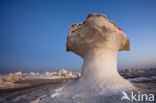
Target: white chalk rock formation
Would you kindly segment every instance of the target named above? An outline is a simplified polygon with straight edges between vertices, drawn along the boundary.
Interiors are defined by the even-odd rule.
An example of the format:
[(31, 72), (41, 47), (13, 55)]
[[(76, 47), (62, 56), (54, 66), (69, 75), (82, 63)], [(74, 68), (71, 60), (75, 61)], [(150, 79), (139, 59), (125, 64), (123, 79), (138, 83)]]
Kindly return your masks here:
[(37, 75), (33, 72), (30, 72), (29, 75), (30, 76), (34, 76)]
[(72, 72), (67, 72), (65, 75), (65, 77), (70, 78), (74, 77), (73, 76)]
[(81, 77), (81, 73), (79, 72), (76, 73), (77, 78)]
[(84, 22), (80, 24), (75, 24), (71, 25), (68, 36), (67, 37), (67, 41), (66, 48), (67, 46), (67, 51), (71, 51), (77, 54), (82, 57), (84, 61), (82, 69), (82, 75), (79, 82), (81, 81), (83, 83), (80, 85), (84, 85), (84, 84), (92, 86), (98, 85), (102, 86), (106, 88), (110, 88), (113, 90), (117, 90), (130, 89), (134, 87), (126, 80), (121, 77), (117, 71), (117, 55), (118, 51), (130, 50), (130, 43), (129, 39), (121, 29), (111, 21), (106, 18), (106, 16), (99, 14), (90, 14)]
[(45, 76), (49, 76), (52, 75), (48, 72), (45, 72), (44, 75)]
[(57, 76), (59, 74), (56, 72), (52, 72), (52, 74), (51, 72), (52, 76)]
[(67, 70), (63, 69), (61, 69), (60, 72), (61, 76), (65, 76), (68, 72)]
[(17, 72), (13, 74), (16, 76), (22, 76), (22, 72)]
[[(76, 82), (72, 82), (56, 90), (55, 93), (52, 93), (52, 99), (54, 103), (62, 103), (63, 101), (67, 103), (76, 103), (80, 102), (85, 103), (104, 103), (102, 102), (109, 103), (118, 103), (117, 101), (112, 98), (108, 100), (107, 95), (122, 93), (122, 91), (131, 90), (135, 89), (133, 85), (122, 77), (119, 74), (117, 70), (117, 55), (118, 51), (128, 51), (130, 48), (130, 41), (129, 39), (121, 29), (115, 24), (111, 21), (107, 19), (105, 15), (97, 14), (90, 14), (83, 23), (77, 24), (72, 24), (71, 26), (67, 37), (66, 48), (67, 51), (71, 51), (75, 53), (83, 58), (82, 74), (81, 76)], [(104, 95), (104, 97), (100, 98), (101, 95)], [(100, 99), (104, 99), (104, 101), (100, 101)]]

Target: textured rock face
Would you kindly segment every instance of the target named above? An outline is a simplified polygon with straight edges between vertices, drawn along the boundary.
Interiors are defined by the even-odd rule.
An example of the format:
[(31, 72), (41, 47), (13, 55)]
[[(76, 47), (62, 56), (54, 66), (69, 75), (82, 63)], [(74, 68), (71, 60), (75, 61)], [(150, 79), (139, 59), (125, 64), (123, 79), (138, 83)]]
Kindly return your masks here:
[(90, 14), (83, 23), (77, 24), (72, 24), (69, 31), (67, 38), (66, 50), (69, 51), (71, 51), (79, 55), (84, 58), (88, 53), (97, 51), (99, 49), (107, 49), (119, 51), (124, 50), (129, 50), (130, 43), (129, 42), (129, 38), (127, 37), (126, 36), (124, 32), (111, 21), (106, 18), (106, 16), (99, 14)]

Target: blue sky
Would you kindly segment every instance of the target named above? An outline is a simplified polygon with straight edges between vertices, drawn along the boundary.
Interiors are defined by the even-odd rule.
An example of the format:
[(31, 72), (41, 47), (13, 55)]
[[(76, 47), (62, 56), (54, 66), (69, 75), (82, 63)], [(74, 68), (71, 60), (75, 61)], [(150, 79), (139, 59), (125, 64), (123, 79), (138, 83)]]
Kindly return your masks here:
[(117, 25), (123, 29), (123, 30), (131, 40), (131, 51), (127, 52), (120, 52), (118, 58), (118, 68), (145, 68), (156, 67), (156, 4), (156, 0), (92, 0), (30, 0), (0, 0), (0, 64), (0, 73), (6, 73), (19, 71), (26, 72), (30, 72), (32, 71), (37, 72), (54, 71), (58, 71), (62, 68), (73, 71), (81, 71), (82, 60), (80, 57), (70, 52), (66, 52), (65, 49), (66, 38), (69, 28), (72, 23), (76, 23), (83, 22), (89, 13), (101, 13), (107, 15), (108, 19), (113, 20)]

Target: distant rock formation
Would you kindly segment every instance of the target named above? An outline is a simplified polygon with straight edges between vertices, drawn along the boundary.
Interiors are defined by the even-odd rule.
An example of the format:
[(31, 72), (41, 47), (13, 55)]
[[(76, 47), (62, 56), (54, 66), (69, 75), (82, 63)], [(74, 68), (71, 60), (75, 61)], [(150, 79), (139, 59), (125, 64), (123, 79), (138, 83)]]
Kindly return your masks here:
[(81, 77), (81, 73), (79, 72), (75, 73), (77, 74), (77, 78)]
[(4, 82), (0, 77), (0, 84)]
[(75, 73), (71, 72), (70, 72), (62, 68), (59, 72), (48, 72), (48, 71), (44, 73), (37, 73), (33, 72), (27, 73), (18, 72), (12, 73), (1, 75), (0, 76), (0, 83), (10, 82), (15, 83), (19, 81), (21, 78), (22, 80), (25, 79), (23, 80), (30, 78), (31, 80), (31, 77), (35, 78), (35, 77), (43, 79), (41, 78), (43, 77), (47, 77), (60, 76), (66, 78), (78, 78), (82, 75), (78, 72)]
[[(37, 85), (49, 83), (49, 81), (53, 81), (53, 79), (58, 79), (58, 81), (65, 79), (69, 78), (67, 79), (79, 78), (81, 74), (78, 72), (75, 73), (67, 71), (68, 70), (62, 69), (58, 72), (48, 72), (48, 71), (44, 73), (37, 73), (33, 72), (27, 73), (18, 72), (6, 74), (0, 74), (0, 90), (12, 89), (17, 88), (21, 88), (33, 85), (36, 85), (39, 84)], [(41, 80), (41, 83), (40, 81), (35, 84), (36, 83), (32, 84), (34, 83), (31, 84), (30, 82), (28, 83), (25, 83), (25, 79), (28, 82), (30, 79), (30, 81), (32, 80), (36, 80), (34, 79), (39, 80)]]
[(22, 72), (18, 72), (14, 73), (14, 75), (18, 76), (22, 76)]
[(2, 81), (7, 82), (13, 82), (14, 83), (19, 81), (19, 78), (16, 76), (8, 76), (2, 79), (4, 80)]
[(61, 76), (64, 76), (69, 72), (64, 69), (61, 69), (59, 73), (60, 73)]
[(33, 72), (30, 72), (29, 75), (30, 76), (34, 76), (37, 75)]
[(64, 69), (61, 69), (59, 73), (60, 75), (65, 77), (68, 78), (72, 78), (74, 76), (73, 73), (68, 71)]

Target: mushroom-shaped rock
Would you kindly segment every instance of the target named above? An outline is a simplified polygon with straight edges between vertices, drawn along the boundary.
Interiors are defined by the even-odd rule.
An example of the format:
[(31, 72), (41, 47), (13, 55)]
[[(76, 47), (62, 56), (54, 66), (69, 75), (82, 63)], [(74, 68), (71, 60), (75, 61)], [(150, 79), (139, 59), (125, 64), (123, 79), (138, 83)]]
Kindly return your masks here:
[(112, 90), (114, 89), (118, 90), (123, 89), (129, 89), (133, 88), (133, 87), (130, 82), (129, 82), (121, 77), (117, 71), (117, 55), (118, 51), (129, 50), (130, 48), (130, 41), (129, 39), (123, 31), (115, 24), (111, 21), (106, 18), (106, 16), (99, 14), (90, 14), (83, 23), (79, 24), (75, 24), (71, 25), (67, 38), (66, 49), (67, 51), (71, 51), (77, 54), (83, 58), (84, 62), (82, 68), (82, 75), (80, 79), (83, 85), (85, 83), (91, 85), (95, 85), (94, 86), (99, 84), (104, 86), (105, 87), (110, 86), (108, 87), (112, 86)]
[[(86, 103), (95, 103), (109, 102), (107, 96), (112, 94), (121, 93), (123, 92), (121, 91), (131, 90), (135, 89), (133, 85), (131, 83), (120, 76), (117, 70), (117, 55), (118, 51), (130, 50), (130, 43), (129, 39), (121, 29), (111, 21), (107, 19), (105, 15), (99, 14), (90, 14), (83, 23), (77, 24), (72, 24), (71, 26), (67, 37), (66, 48), (67, 51), (71, 51), (75, 53), (83, 58), (83, 64), (82, 68), (81, 77), (73, 82), (68, 82), (70, 83), (60, 88), (60, 92), (56, 91), (56, 94), (59, 94), (59, 97), (55, 98), (54, 96), (52, 99), (54, 103), (63, 103), (61, 102), (75, 103), (79, 102)], [(112, 103), (116, 102), (120, 103), (121, 101), (121, 96), (120, 96), (118, 101), (113, 101)], [(102, 101), (96, 99), (107, 99)], [(113, 97), (110, 100), (116, 99)], [(103, 95), (107, 95), (102, 98)]]

